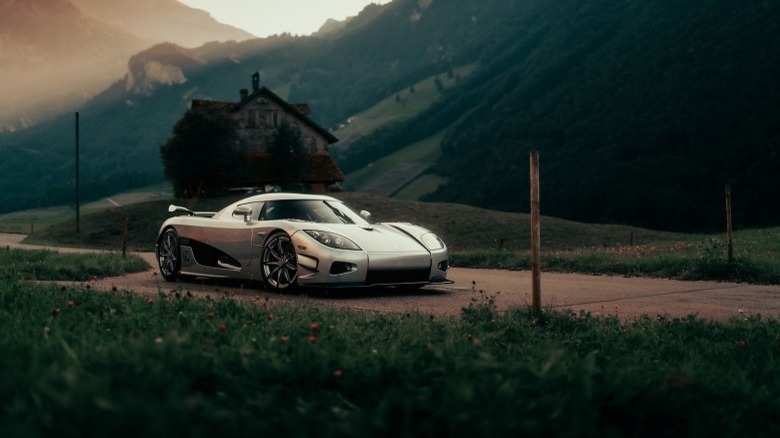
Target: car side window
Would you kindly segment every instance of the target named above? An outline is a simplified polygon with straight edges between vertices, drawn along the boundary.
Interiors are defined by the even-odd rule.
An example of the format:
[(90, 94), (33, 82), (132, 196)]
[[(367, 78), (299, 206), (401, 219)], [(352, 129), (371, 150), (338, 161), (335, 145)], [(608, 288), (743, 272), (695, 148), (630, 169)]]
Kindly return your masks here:
[(261, 220), (274, 220), (287, 219), (308, 221), (312, 220), (307, 210), (306, 204), (298, 201), (284, 200), (279, 201), (272, 201), (265, 204), (260, 217)]

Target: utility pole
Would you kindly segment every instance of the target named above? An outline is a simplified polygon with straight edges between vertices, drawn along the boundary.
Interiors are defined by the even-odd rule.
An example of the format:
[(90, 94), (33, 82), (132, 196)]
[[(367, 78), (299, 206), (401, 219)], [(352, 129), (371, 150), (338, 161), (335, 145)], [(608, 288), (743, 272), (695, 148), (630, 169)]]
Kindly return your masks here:
[(531, 251), (532, 285), (532, 303), (534, 311), (541, 312), (540, 264), (540, 219), (539, 196), (539, 155), (538, 151), (530, 151), (530, 187), (531, 209)]
[(79, 169), (80, 165), (79, 160), (79, 113), (77, 110), (75, 113), (75, 194), (76, 216), (76, 231), (80, 233), (80, 191), (79, 187), (80, 183), (80, 173)]

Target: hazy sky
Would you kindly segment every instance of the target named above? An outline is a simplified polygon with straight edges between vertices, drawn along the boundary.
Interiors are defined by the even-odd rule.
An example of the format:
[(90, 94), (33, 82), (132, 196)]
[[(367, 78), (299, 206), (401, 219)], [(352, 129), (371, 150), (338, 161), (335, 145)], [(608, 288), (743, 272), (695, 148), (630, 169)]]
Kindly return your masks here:
[(383, 4), (387, 3), (391, 0), (178, 0), (189, 6), (207, 11), (217, 20), (223, 23), (232, 25), (261, 37), (288, 32), (294, 35), (308, 35), (316, 31), (329, 18), (340, 20), (350, 16), (355, 16), (367, 5), (372, 3)]

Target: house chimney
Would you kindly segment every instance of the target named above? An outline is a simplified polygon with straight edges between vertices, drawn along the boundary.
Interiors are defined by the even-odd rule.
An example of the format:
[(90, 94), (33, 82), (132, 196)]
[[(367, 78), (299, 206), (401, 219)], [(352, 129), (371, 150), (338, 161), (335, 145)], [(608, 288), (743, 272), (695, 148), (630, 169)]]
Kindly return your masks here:
[(240, 101), (244, 101), (248, 96), (248, 90), (245, 88), (244, 88), (240, 90)]
[(252, 83), (253, 91), (258, 91), (260, 82), (259, 74), (260, 73), (256, 72), (252, 75)]

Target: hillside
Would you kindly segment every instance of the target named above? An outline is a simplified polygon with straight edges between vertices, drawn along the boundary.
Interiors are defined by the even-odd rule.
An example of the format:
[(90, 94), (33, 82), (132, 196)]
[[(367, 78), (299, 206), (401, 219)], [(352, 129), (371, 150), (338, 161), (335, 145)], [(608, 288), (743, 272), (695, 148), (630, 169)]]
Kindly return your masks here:
[[(732, 184), (736, 226), (776, 225), (780, 216), (779, 190), (780, 78), (780, 30), (772, 18), (780, 15), (780, 3), (730, 0), (697, 0), (683, 3), (649, 2), (506, 0), (428, 2), (397, 0), (382, 6), (372, 5), (344, 25), (311, 37), (280, 36), (241, 42), (214, 43), (191, 50), (162, 44), (132, 58), (130, 74), (82, 108), (84, 150), (82, 180), (84, 197), (93, 198), (162, 180), (158, 150), (193, 97), (235, 101), (254, 71), (260, 71), (262, 83), (290, 101), (309, 103), (314, 121), (335, 129), (357, 115), (371, 113), (379, 123), (347, 135), (332, 150), (344, 172), (369, 184), (384, 184), (373, 169), (393, 169), (411, 159), (426, 161), (423, 172), (406, 172), (413, 176), (395, 194), (514, 211), (527, 211), (528, 151), (540, 149), (542, 168), (542, 209), (545, 214), (587, 222), (624, 223), (659, 229), (701, 231), (722, 229), (724, 186)], [(8, 211), (66, 201), (71, 197), (73, 113), (28, 132), (0, 138), (0, 169), (6, 176), (0, 183), (0, 208)], [(393, 106), (414, 87), (468, 67), (472, 70), (432, 96), (420, 107), (397, 118), (383, 116), (400, 113)], [(149, 70), (173, 72), (174, 76), (143, 76)]]
[(134, 54), (157, 43), (170, 42), (193, 47), (214, 40), (238, 40), (253, 38), (251, 34), (217, 22), (205, 12), (190, 8), (174, 0), (0, 0), (0, 95), (3, 99), (0, 109), (0, 133), (28, 128), (50, 117), (79, 107), (125, 74), (128, 58)]

